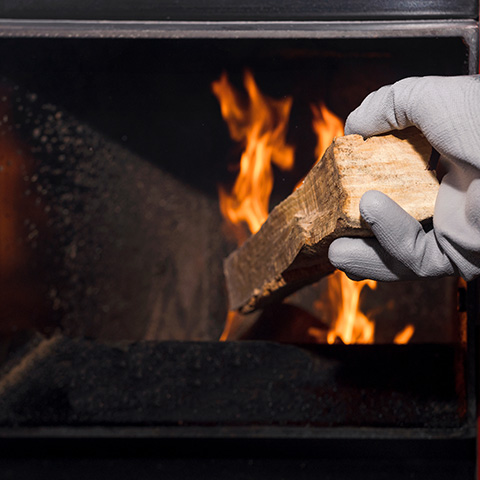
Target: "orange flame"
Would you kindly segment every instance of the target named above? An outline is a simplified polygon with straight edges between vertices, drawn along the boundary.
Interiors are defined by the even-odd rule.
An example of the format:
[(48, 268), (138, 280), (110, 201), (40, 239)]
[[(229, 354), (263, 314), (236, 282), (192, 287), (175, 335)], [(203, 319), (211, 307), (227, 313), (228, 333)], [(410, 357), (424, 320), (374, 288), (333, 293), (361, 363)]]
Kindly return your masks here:
[(394, 337), (394, 341), (392, 341), (396, 344), (405, 344), (409, 342), (411, 338), (414, 333), (415, 329), (413, 325), (409, 324), (401, 331)]
[(227, 315), (227, 318), (225, 324), (224, 329), (219, 339), (219, 341), (225, 341), (229, 339), (231, 337), (233, 329), (235, 328), (235, 325), (238, 320), (238, 314), (234, 311), (229, 311)]
[[(273, 179), (272, 162), (283, 170), (292, 169), (294, 162), (294, 149), (286, 144), (285, 140), (292, 101), (291, 96), (278, 100), (262, 95), (250, 71), (245, 71), (244, 84), (249, 99), (244, 108), (240, 94), (229, 84), (227, 75), (223, 73), (220, 79), (212, 84), (212, 89), (219, 101), (222, 115), (226, 122), (232, 139), (245, 145), (240, 162), (240, 171), (231, 193), (227, 193), (221, 186), (219, 190), (220, 206), (223, 216), (231, 225), (247, 224), (251, 233), (256, 233), (267, 218), (270, 195), (273, 187)], [(245, 239), (238, 237), (239, 244)]]
[(360, 295), (364, 287), (367, 286), (372, 289), (376, 288), (377, 282), (370, 280), (355, 282), (351, 280), (342, 272), (336, 271), (329, 277), (328, 286), (328, 297), (331, 304), (337, 307), (337, 315), (327, 336), (327, 342), (333, 344), (339, 339), (346, 344), (356, 343), (367, 344), (374, 343), (375, 323), (367, 318), (367, 316), (361, 312), (359, 307), (360, 301)]
[[(336, 137), (344, 135), (344, 129), (342, 120), (328, 109), (323, 102), (320, 102), (319, 106), (313, 105), (310, 106), (313, 115), (312, 124), (313, 129), (317, 136), (317, 144), (315, 150), (315, 156), (316, 160), (314, 165), (320, 161), (327, 148)], [(295, 190), (301, 186), (304, 179), (301, 179), (297, 184), (294, 189)]]
[(318, 139), (315, 151), (315, 156), (317, 159), (316, 164), (321, 159), (327, 148), (331, 144), (335, 137), (344, 135), (344, 128), (343, 123), (340, 118), (339, 118), (328, 109), (322, 101), (319, 106), (312, 105), (311, 108), (313, 115), (312, 125)]

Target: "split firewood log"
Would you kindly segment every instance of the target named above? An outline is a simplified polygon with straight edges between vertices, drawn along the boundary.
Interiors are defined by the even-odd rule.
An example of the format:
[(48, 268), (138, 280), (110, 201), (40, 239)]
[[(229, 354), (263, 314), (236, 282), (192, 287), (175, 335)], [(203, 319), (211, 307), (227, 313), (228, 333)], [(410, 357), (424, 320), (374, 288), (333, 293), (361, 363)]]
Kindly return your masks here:
[(319, 161), (305, 178), (303, 185), (272, 210), (268, 218), (260, 230), (225, 260), (224, 267), (231, 310), (247, 313), (279, 300), (306, 285), (317, 281), (334, 270), (328, 259), (328, 247), (334, 239), (344, 236), (365, 237), (373, 235), (369, 227), (362, 219), (359, 212), (359, 200), (367, 190), (378, 190), (388, 195), (420, 222), (428, 222), (432, 218), (439, 185), (434, 173), (427, 167), (433, 149), (417, 129), (411, 128), (406, 130), (367, 139), (354, 135), (336, 138)]

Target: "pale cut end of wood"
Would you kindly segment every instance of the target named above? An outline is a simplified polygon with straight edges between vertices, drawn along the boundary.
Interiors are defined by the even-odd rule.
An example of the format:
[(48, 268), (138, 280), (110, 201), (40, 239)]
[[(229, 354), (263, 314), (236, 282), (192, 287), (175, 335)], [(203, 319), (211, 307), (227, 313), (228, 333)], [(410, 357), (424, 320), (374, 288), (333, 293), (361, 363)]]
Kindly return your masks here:
[(418, 129), (410, 129), (364, 140), (359, 134), (336, 138), (322, 158), (312, 169), (305, 179), (302, 186), (274, 208), (260, 230), (225, 260), (224, 267), (231, 310), (247, 313), (279, 300), (306, 285), (317, 281), (334, 270), (328, 259), (328, 247), (334, 239), (345, 236), (365, 237), (372, 236), (371, 230), (361, 218), (359, 210), (359, 203), (362, 196), (367, 190), (378, 190), (388, 195), (417, 220), (423, 222), (432, 218), (439, 185), (434, 173), (427, 169), (432, 148)]

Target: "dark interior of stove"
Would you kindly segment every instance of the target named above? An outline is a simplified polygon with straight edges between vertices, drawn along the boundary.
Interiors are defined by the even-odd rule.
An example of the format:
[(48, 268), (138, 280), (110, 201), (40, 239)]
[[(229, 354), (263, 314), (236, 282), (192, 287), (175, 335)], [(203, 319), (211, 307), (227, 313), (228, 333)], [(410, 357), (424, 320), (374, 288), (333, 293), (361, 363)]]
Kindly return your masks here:
[[(296, 148), (296, 164), (290, 173), (277, 171), (271, 206), (287, 196), (314, 163), (315, 138), (310, 126), (310, 103), (321, 101), (343, 121), (370, 91), (408, 76), (468, 74), (468, 50), (461, 38), (261, 40), (0, 39), (0, 190), (0, 233), (8, 240), (0, 245), (0, 360), (4, 372), (0, 384), (0, 425), (8, 427), (144, 427), (157, 442), (142, 444), (147, 458), (156, 444), (172, 459), (163, 466), (173, 479), (205, 468), (211, 478), (225, 478), (227, 461), (213, 458), (211, 448), (228, 457), (226, 444), (215, 444), (214, 435), (255, 438), (291, 436), (316, 438), (317, 443), (277, 444), (271, 439), (267, 450), (275, 462), (266, 464), (264, 457), (237, 464), (237, 478), (249, 478), (250, 470), (263, 471), (266, 478), (291, 478), (311, 478), (316, 462), (301, 460), (315, 448), (324, 449), (322, 459), (331, 454), (327, 478), (341, 478), (338, 451), (332, 445), (344, 436), (358, 439), (375, 438), (368, 451), (389, 451), (373, 470), (366, 457), (347, 444), (354, 469), (364, 469), (365, 478), (378, 478), (385, 462), (396, 466), (388, 478), (471, 478), (474, 435), (471, 326), (467, 326), (466, 311), (477, 309), (475, 292), (459, 289), (456, 278), (385, 285), (363, 296), (365, 310), (397, 302), (376, 316), (378, 346), (298, 345), (298, 338), (287, 339), (270, 326), (278, 319), (288, 323), (282, 306), (263, 313), (269, 328), (256, 330), (245, 342), (218, 342), (228, 310), (221, 260), (237, 246), (224, 227), (218, 204), (218, 184), (232, 185), (240, 150), (230, 138), (210, 85), (225, 71), (240, 92), (245, 69), (252, 71), (262, 92), (274, 98), (294, 97), (287, 138)], [(175, 428), (197, 428), (194, 437), (210, 436), (210, 445), (198, 450), (198, 442), (182, 448), (199, 463), (177, 464)], [(289, 304), (310, 314), (313, 302), (327, 286), (321, 282), (294, 295)], [(416, 330), (410, 345), (392, 345), (393, 334), (413, 322)], [(460, 437), (462, 445), (433, 447), (433, 443)], [(284, 466), (278, 454), (287, 447), (293, 460)], [(438, 469), (438, 459), (450, 455), (452, 465)], [(396, 439), (395, 453), (377, 438)], [(434, 442), (417, 446), (405, 442), (411, 437)], [(419, 477), (402, 476), (411, 466)], [(251, 440), (250, 455), (255, 458), (255, 440)], [(53, 440), (51, 448), (61, 453), (61, 446)], [(263, 433), (254, 432), (260, 429), (281, 428)], [(213, 426), (219, 433), (205, 434)]]
[[(467, 50), (459, 38), (440, 39), (328, 40), (155, 41), (103, 40), (2, 40), (0, 47), (3, 71), (1, 132), (6, 153), (14, 149), (15, 161), (5, 153), (2, 162), (3, 173), (15, 195), (9, 208), (18, 216), (7, 225), (19, 237), (4, 247), (0, 261), (11, 264), (2, 284), (1, 331), (5, 335), (18, 330), (39, 330), (50, 335), (57, 327), (68, 333), (112, 340), (217, 340), (221, 334), (227, 310), (222, 260), (235, 246), (222, 229), (218, 203), (218, 184), (231, 185), (240, 150), (230, 139), (210, 84), (226, 71), (236, 87), (241, 91), (243, 71), (251, 69), (262, 92), (277, 99), (290, 94), (294, 98), (287, 138), (296, 148), (296, 165), (290, 173), (277, 172), (271, 205), (288, 195), (313, 164), (315, 139), (310, 124), (310, 104), (321, 100), (343, 121), (370, 91), (406, 76), (436, 74), (446, 75), (467, 73)], [(386, 305), (393, 295), (399, 305), (378, 316), (379, 343), (391, 342), (391, 330), (400, 330), (409, 319), (419, 319), (414, 341), (449, 342), (455, 335), (456, 284), (444, 281), (379, 287), (376, 293)], [(311, 289), (296, 296), (301, 305), (311, 302)], [(442, 323), (442, 329), (431, 325), (431, 321)]]

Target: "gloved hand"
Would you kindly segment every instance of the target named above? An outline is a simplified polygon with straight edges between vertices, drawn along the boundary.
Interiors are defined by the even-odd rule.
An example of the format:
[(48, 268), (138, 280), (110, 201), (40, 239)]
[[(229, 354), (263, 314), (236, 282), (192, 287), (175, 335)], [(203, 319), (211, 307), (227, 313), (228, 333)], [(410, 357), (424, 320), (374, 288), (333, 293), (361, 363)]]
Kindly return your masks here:
[(332, 243), (329, 250), (329, 259), (335, 267), (346, 272), (349, 277), (356, 280), (367, 278), (384, 281), (406, 280), (421, 277), (427, 278), (452, 275), (460, 275), (468, 281), (480, 275), (480, 76), (464, 76), (460, 77), (438, 77), (408, 78), (370, 94), (363, 102), (347, 119), (345, 129), (346, 134), (356, 133), (366, 137), (397, 129), (415, 126), (423, 132), (429, 142), (440, 154), (439, 164), (445, 172), (441, 181), (434, 212), (433, 229), (427, 233), (418, 222), (387, 196), (377, 191), (370, 191), (364, 194), (360, 203), (361, 216), (370, 224), (375, 237), (370, 239), (341, 238)]

